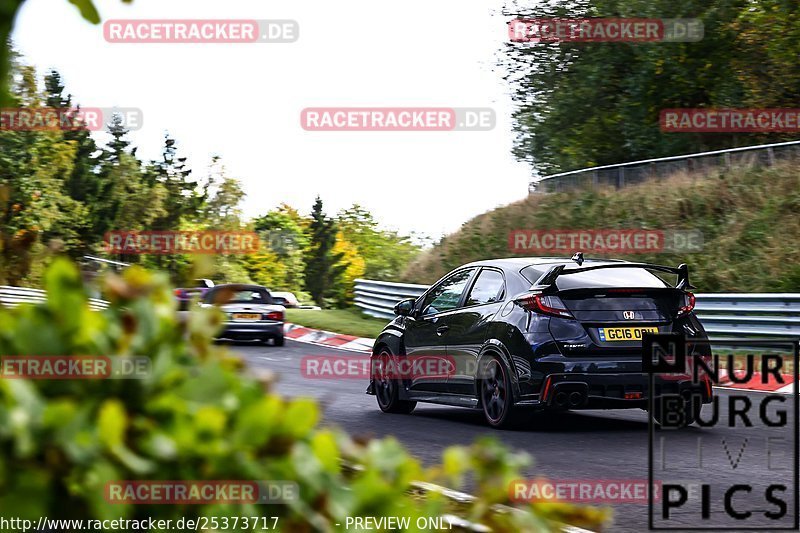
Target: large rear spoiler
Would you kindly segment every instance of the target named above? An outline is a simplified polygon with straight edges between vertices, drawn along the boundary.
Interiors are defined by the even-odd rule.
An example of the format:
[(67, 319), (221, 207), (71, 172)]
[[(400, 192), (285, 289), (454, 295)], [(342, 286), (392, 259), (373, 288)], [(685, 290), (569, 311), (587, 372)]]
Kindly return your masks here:
[(554, 266), (538, 279), (531, 289), (546, 292), (551, 292), (555, 290), (555, 283), (557, 278), (561, 276), (602, 269), (619, 268), (639, 268), (677, 275), (677, 282), (675, 288), (683, 290), (695, 289), (690, 283), (689, 278), (688, 266), (684, 263), (676, 267), (669, 267), (660, 265), (645, 263), (610, 263), (612, 264), (595, 265), (583, 267), (566, 268), (571, 265), (565, 264)]

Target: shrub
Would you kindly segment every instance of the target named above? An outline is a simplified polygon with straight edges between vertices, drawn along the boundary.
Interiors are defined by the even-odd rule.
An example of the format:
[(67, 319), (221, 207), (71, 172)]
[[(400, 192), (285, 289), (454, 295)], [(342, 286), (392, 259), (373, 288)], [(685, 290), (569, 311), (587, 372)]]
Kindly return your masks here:
[[(529, 460), (489, 440), (445, 451), (443, 464), (425, 469), (394, 439), (355, 441), (339, 430), (319, 427), (320, 411), (313, 399), (286, 399), (270, 391), (271, 376), (247, 374), (239, 360), (210, 340), (221, 319), (214, 311), (198, 310), (182, 325), (177, 322), (173, 298), (165, 276), (132, 266), (121, 276), (110, 275), (104, 279), (104, 298), (110, 302), (108, 310), (90, 311), (77, 269), (65, 260), (57, 260), (46, 273), (47, 302), (0, 310), (0, 355), (71, 355), (150, 356), (152, 370), (145, 379), (65, 380), (0, 379), (0, 509), (3, 515), (35, 520), (39, 517), (81, 519), (280, 516), (278, 527), (284, 531), (331, 531), (348, 516), (412, 516), (437, 516), (456, 511), (464, 518), (479, 521), (498, 531), (540, 531), (555, 528), (553, 520), (567, 520), (578, 525), (597, 525), (606, 515), (594, 509), (559, 505), (529, 506), (514, 512), (499, 512), (495, 505), (508, 502), (508, 484)], [(121, 480), (292, 480), (298, 482), (300, 498), (285, 505), (220, 504), (198, 505), (130, 505), (107, 502), (104, 496), (105, 483)], [(443, 497), (433, 493), (422, 497), (410, 489), (415, 480), (459, 485), (467, 476), (473, 480), (476, 502), (456, 507)]]

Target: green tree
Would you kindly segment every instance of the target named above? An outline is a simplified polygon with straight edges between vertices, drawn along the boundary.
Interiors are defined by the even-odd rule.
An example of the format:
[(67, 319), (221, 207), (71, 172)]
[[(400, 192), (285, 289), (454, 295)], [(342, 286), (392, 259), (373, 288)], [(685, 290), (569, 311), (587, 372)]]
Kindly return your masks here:
[(336, 241), (333, 249), (333, 253), (341, 257), (336, 266), (340, 266), (344, 267), (342, 273), (335, 281), (334, 287), (332, 289), (332, 298), (336, 306), (342, 308), (353, 306), (355, 279), (365, 277), (366, 265), (365, 259), (360, 255), (357, 247), (347, 239), (342, 231), (338, 231), (336, 235)]
[(539, 174), (620, 162), (788, 139), (786, 134), (667, 133), (660, 131), (659, 118), (661, 109), (683, 107), (795, 107), (800, 96), (800, 65), (795, 59), (800, 52), (799, 3), (780, 0), (555, 0), (551, 2), (509, 2), (504, 12), (511, 17), (570, 17), (700, 18), (704, 25), (704, 39), (695, 43), (616, 43), (612, 42), (541, 44), (507, 42), (502, 62), (512, 88), (516, 107), (514, 114), (515, 156), (530, 163)]
[[(168, 192), (164, 184), (153, 179), (135, 155), (136, 151), (127, 138), (129, 131), (118, 115), (113, 115), (107, 130), (112, 138), (102, 151), (98, 167), (99, 185), (97, 195), (90, 206), (93, 229), (96, 234), (102, 235), (109, 231), (139, 231), (152, 229), (154, 223), (167, 215), (166, 207)], [(140, 262), (143, 257), (134, 253), (118, 257), (124, 262)]]
[(354, 245), (359, 255), (363, 258), (365, 266), (363, 276), (370, 279), (385, 280), (391, 281), (396, 280), (405, 267), (415, 258), (420, 251), (420, 247), (414, 244), (409, 237), (401, 235), (396, 232), (381, 229), (371, 213), (359, 205), (355, 204), (349, 208), (341, 211), (337, 216), (337, 225), (342, 234), (344, 240)]
[(0, 131), (0, 284), (19, 285), (29, 272), (35, 245), (40, 242), (42, 235), (52, 238), (59, 238), (73, 244), (86, 215), (81, 205), (64, 194), (64, 183), (61, 177), (71, 171), (75, 145), (64, 141), (57, 132), (16, 132)]
[(272, 290), (285, 290), (296, 291), (297, 289), (289, 285), (287, 281), (287, 276), (288, 266), (275, 252), (268, 248), (263, 247), (256, 253), (248, 254), (242, 258), (242, 266), (247, 272), (249, 277), (254, 283), (262, 285)]
[(274, 287), (295, 292), (304, 290), (305, 262), (305, 254), (309, 246), (309, 239), (307, 234), (309, 222), (301, 216), (296, 209), (284, 203), (260, 217), (254, 219), (254, 229), (259, 235), (262, 246), (267, 247), (275, 255), (275, 259), (283, 265), (283, 282), (275, 282)]
[(165, 204), (165, 214), (154, 221), (152, 228), (158, 230), (166, 230), (179, 228), (183, 220), (196, 220), (199, 216), (208, 194), (208, 186), (201, 188), (197, 182), (191, 179), (192, 171), (188, 166), (185, 157), (178, 157), (176, 141), (166, 133), (161, 161), (152, 161), (147, 170), (147, 177), (154, 186), (157, 182), (164, 187), (167, 193), (167, 198)]
[(212, 160), (207, 186), (207, 199), (203, 207), (202, 219), (210, 228), (222, 230), (240, 230), (242, 225), (242, 213), (240, 205), (246, 196), (239, 180), (228, 176), (226, 170), (219, 157), (215, 156)]
[(325, 306), (328, 298), (332, 296), (334, 288), (348, 265), (341, 263), (343, 257), (342, 253), (334, 253), (337, 232), (335, 220), (327, 217), (324, 212), (322, 200), (318, 196), (312, 209), (309, 228), (310, 244), (306, 256), (305, 282), (307, 291), (318, 305)]
[[(151, 162), (144, 171), (145, 178), (151, 188), (161, 187), (164, 191), (163, 212), (148, 224), (148, 229), (165, 231), (165, 230), (180, 230), (185, 222), (202, 220), (202, 210), (208, 197), (208, 184), (203, 188), (192, 178), (192, 172), (185, 157), (179, 157), (177, 153), (177, 142), (166, 133), (161, 160)], [(171, 272), (179, 278), (179, 272), (184, 271), (188, 265), (185, 258), (173, 254), (151, 256), (146, 263), (151, 266)]]
[[(92, 215), (95, 206), (102, 203), (104, 199), (99, 195), (102, 191), (102, 177), (97, 170), (99, 159), (96, 155), (98, 147), (87, 128), (64, 130), (62, 134), (65, 140), (75, 144), (75, 151), (71, 172), (64, 177), (66, 194), (76, 202), (80, 203), (86, 212), (83, 224), (78, 228), (77, 240), (73, 245), (66, 248), (66, 252), (73, 258), (77, 258), (90, 252), (93, 244), (102, 240), (102, 228), (90, 222), (98, 219)], [(45, 103), (47, 107), (61, 109), (71, 109), (73, 105), (71, 95), (64, 95), (65, 88), (60, 74), (55, 70), (50, 70), (45, 76)]]
[(151, 184), (142, 172), (140, 164), (132, 155), (122, 152), (117, 162), (107, 169), (109, 181), (114, 184), (109, 196), (115, 200), (115, 215), (113, 219), (113, 228), (124, 231), (131, 231), (151, 229), (156, 221), (165, 216), (168, 193), (164, 185), (160, 183)]
[[(68, 181), (74, 170), (78, 146), (61, 131), (22, 131), (0, 130), (0, 278), (0, 282), (21, 285), (31, 272), (32, 265), (43, 262), (48, 251), (44, 245), (52, 244), (59, 248), (68, 248), (76, 246), (87, 223), (87, 212), (85, 205), (69, 196)], [(13, 98), (15, 104), (35, 109), (47, 101), (39, 90), (35, 68), (15, 61), (16, 79)]]
[(107, 131), (112, 138), (108, 143), (105, 150), (106, 160), (113, 162), (119, 161), (123, 153), (128, 153), (135, 157), (135, 148), (129, 151), (127, 151), (131, 144), (126, 138), (129, 132), (121, 116), (117, 114), (112, 114), (111, 121), (107, 126)]

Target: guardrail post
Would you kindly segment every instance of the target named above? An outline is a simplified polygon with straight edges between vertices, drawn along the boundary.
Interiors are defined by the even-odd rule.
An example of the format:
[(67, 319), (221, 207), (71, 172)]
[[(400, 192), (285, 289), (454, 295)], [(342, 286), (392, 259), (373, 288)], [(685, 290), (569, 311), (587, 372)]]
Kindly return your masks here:
[(625, 185), (625, 167), (621, 166), (620, 165), (618, 172), (618, 188), (623, 188)]
[(774, 166), (775, 164), (775, 156), (773, 147), (768, 147), (767, 150), (769, 166)]

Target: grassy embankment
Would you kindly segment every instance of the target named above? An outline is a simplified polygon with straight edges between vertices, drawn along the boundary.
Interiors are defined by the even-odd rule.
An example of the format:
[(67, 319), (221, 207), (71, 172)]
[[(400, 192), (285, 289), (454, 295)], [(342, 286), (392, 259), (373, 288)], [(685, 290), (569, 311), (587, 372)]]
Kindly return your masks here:
[(344, 334), (370, 338), (376, 338), (379, 333), (389, 321), (366, 316), (357, 309), (335, 309), (319, 310), (287, 309), (285, 321), (309, 327)]
[[(514, 255), (508, 247), (508, 232), (518, 229), (621, 229), (701, 230), (704, 242), (702, 252), (639, 254), (613, 257), (671, 265), (687, 262), (697, 292), (800, 292), (800, 263), (797, 250), (800, 239), (800, 168), (785, 164), (768, 169), (738, 169), (704, 177), (683, 174), (618, 190), (612, 188), (534, 195), (515, 203), (489, 211), (465, 223), (461, 230), (449, 236), (409, 265), (399, 281), (414, 283), (432, 283), (451, 269), (470, 261)], [(357, 309), (316, 311), (288, 310), (287, 321), (336, 332), (374, 338), (387, 321), (363, 316)], [(612, 257), (587, 252), (586, 257)]]
[[(400, 281), (415, 283), (431, 283), (456, 266), (475, 260), (512, 256), (508, 243), (509, 232), (518, 229), (654, 229), (699, 230), (703, 232), (704, 244), (702, 252), (676, 254), (664, 253), (615, 256), (624, 259), (674, 265), (684, 262), (689, 265), (692, 283), (697, 286), (697, 292), (800, 292), (800, 263), (797, 249), (800, 242), (800, 167), (785, 164), (774, 168), (738, 169), (706, 177), (679, 175), (622, 189), (585, 190), (551, 194), (537, 194), (515, 203), (489, 211), (465, 223), (461, 230), (447, 237), (438, 245), (424, 253), (406, 269)], [(588, 252), (586, 257), (611, 257)]]

